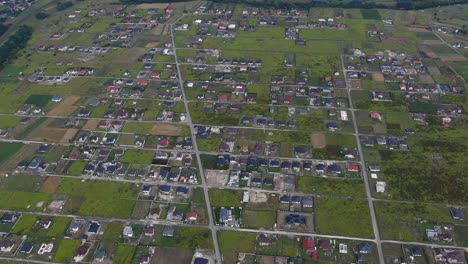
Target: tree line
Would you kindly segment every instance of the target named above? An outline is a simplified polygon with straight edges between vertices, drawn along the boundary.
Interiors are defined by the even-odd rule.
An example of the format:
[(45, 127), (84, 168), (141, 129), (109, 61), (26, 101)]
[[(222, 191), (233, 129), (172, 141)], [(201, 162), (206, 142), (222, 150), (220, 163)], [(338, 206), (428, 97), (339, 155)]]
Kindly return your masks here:
[[(316, 0), (312, 0), (305, 2), (292, 2), (285, 0), (264, 0), (260, 1), (256, 0), (212, 0), (212, 2), (219, 3), (240, 3), (249, 5), (255, 7), (273, 7), (283, 9), (308, 9), (314, 7), (323, 7), (346, 8), (359, 8), (368, 9), (372, 8), (391, 9), (404, 9), (408, 10), (419, 9), (425, 9), (435, 7), (458, 4), (468, 3), (468, 0), (396, 0), (396, 3), (392, 5), (378, 3), (374, 1), (368, 1), (354, 0), (348, 1), (330, 0), (326, 1)], [(127, 4), (155, 3), (185, 2), (189, 0), (121, 0), (122, 3)]]
[(10, 36), (8, 40), (0, 47), (0, 68), (4, 68), (3, 67), (7, 61), (11, 59), (16, 57), (17, 53), (26, 47), (27, 43), (31, 37), (33, 30), (31, 26), (22, 25), (14, 34)]

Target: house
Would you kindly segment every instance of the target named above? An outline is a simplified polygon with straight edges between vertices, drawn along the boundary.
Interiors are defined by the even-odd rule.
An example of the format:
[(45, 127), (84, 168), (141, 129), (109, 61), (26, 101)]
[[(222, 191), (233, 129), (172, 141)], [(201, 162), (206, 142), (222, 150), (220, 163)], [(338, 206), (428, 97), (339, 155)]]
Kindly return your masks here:
[(30, 254), (32, 252), (34, 245), (32, 242), (27, 242), (23, 243), (23, 244), (20, 249), (20, 253), (26, 254)]
[(307, 251), (311, 251), (314, 250), (314, 242), (312, 238), (311, 237), (307, 237), (305, 238), (304, 238), (302, 242), (302, 246), (303, 250)]
[(410, 249), (411, 256), (416, 257), (420, 257), (424, 255), (424, 251), (422, 247), (416, 246), (415, 246)]
[(63, 98), (60, 96), (55, 95), (55, 97), (54, 95), (51, 99), (51, 101), (56, 103), (61, 102)]
[(16, 220), (16, 215), (15, 215), (11, 213), (4, 213), (0, 219), (0, 221), (4, 224), (10, 224), (15, 222)]
[(149, 264), (150, 260), (150, 257), (146, 255), (142, 255), (144, 256), (141, 256), (139, 260), (139, 264)]
[(306, 198), (302, 199), (302, 206), (305, 208), (312, 208), (313, 206), (313, 200), (311, 199)]
[(156, 219), (155, 220), (160, 218), (161, 212), (162, 211), (160, 207), (156, 207), (151, 209), (150, 210), (148, 216), (148, 218), (152, 219)]
[(106, 252), (102, 250), (97, 250), (94, 256), (95, 263), (96, 262), (103, 262), (106, 257)]
[(199, 214), (195, 211), (193, 211), (186, 214), (186, 221), (190, 221), (193, 222), (197, 221), (198, 215)]
[(100, 228), (100, 224), (98, 222), (94, 221), (92, 221), (89, 226), (87, 232), (89, 234), (97, 234), (99, 232)]
[(376, 120), (374, 119), (381, 121), (382, 117), (381, 117), (380, 113), (373, 111), (371, 112), (370, 113), (370, 118)]
[(379, 193), (383, 193), (385, 192), (386, 184), (385, 182), (377, 181), (376, 184), (376, 192)]
[(40, 220), (38, 224), (40, 228), (44, 229), (48, 229), (49, 228), (51, 224), (51, 220)]
[(150, 185), (143, 185), (141, 192), (141, 194), (146, 196), (150, 195), (151, 189), (152, 189)]
[(125, 237), (133, 237), (134, 234), (132, 226), (128, 225), (126, 225), (123, 230), (122, 236), (123, 235)]
[(11, 252), (11, 251), (15, 245), (15, 242), (13, 240), (6, 238), (0, 245), (0, 251), (6, 253)]
[(167, 226), (163, 228), (163, 233), (162, 231), (163, 236), (168, 237), (173, 237), (174, 235), (174, 228), (169, 226)]
[(455, 220), (464, 220), (464, 214), (462, 209), (461, 208), (451, 207), (450, 206), (449, 210), (451, 217)]
[(260, 246), (270, 246), (272, 241), (271, 237), (267, 234), (261, 233), (259, 233), (257, 237), (257, 242), (259, 245)]
[(73, 259), (76, 262), (81, 262), (88, 253), (90, 248), (91, 247), (87, 244), (81, 244), (77, 249), (75, 255)]
[(323, 250), (330, 250), (332, 247), (331, 241), (328, 239), (319, 239), (317, 243), (318, 247)]
[(146, 226), (145, 226), (143, 230), (145, 236), (153, 236), (154, 234), (155, 229), (154, 226), (150, 225)]
[(358, 244), (358, 248), (357, 251), (362, 254), (368, 254), (372, 252), (372, 247), (370, 243), (365, 242)]
[(358, 172), (359, 170), (359, 165), (355, 164), (351, 164), (347, 166), (347, 170), (350, 172)]

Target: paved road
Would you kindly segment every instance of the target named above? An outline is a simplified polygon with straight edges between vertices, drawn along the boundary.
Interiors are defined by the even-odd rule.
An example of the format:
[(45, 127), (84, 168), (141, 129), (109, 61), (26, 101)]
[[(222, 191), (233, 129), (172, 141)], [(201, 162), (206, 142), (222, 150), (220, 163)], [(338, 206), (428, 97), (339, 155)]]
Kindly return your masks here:
[[(365, 162), (362, 148), (360, 143), (359, 132), (358, 128), (357, 121), (353, 105), (351, 94), (351, 90), (348, 85), (347, 75), (343, 72), (344, 76), (348, 95), (349, 102), (349, 106), (352, 110), (351, 112), (352, 118), (355, 134), (359, 155), (363, 176), (364, 182), (368, 203), (372, 224), (373, 229), (375, 238), (374, 242), (376, 243), (380, 263), (385, 263), (384, 258), (380, 237), (379, 229), (373, 201), (373, 199), (369, 183), (366, 166)], [(345, 65), (343, 55), (340, 56), (343, 70), (345, 70)]]
[(190, 127), (191, 134), (193, 145), (193, 150), (194, 150), (198, 165), (200, 169), (199, 171), (200, 173), (207, 209), (209, 221), (209, 227), (211, 231), (212, 235), (215, 252), (216, 262), (218, 263), (222, 263), (222, 259), (221, 254), (219, 249), (219, 245), (217, 236), (217, 232), (215, 228), (214, 219), (208, 191), (208, 187), (206, 183), (206, 179), (204, 173), (198, 148), (197, 141), (195, 135), (195, 130), (192, 121), (189, 108), (187, 99), (186, 98), (180, 66), (176, 51), (173, 31), (173, 25), (170, 25), (170, 31), (173, 51), (174, 51), (175, 60), (178, 77), (178, 82), (183, 95), (183, 100), (187, 113), (186, 118), (186, 122)]

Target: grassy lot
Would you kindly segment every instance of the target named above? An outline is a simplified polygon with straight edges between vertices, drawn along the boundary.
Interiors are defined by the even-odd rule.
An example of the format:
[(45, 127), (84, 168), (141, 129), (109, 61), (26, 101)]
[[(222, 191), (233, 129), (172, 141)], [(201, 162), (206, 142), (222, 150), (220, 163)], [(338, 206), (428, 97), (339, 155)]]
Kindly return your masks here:
[(104, 242), (114, 242), (119, 241), (122, 231), (124, 227), (124, 223), (120, 222), (110, 222), (107, 226), (103, 235), (102, 240)]
[(337, 134), (328, 134), (330, 133), (326, 134), (326, 141), (327, 145), (339, 145), (345, 148), (356, 148), (357, 146), (356, 139), (353, 135)]
[(365, 197), (365, 192), (364, 186), (362, 180), (354, 179), (327, 179), (319, 177), (312, 177), (302, 176), (297, 178), (297, 190), (305, 193), (318, 194), (329, 194), (341, 196), (352, 196)]
[(243, 213), (243, 225), (248, 228), (254, 228), (258, 229), (260, 228), (271, 229), (276, 222), (276, 213), (273, 211), (260, 211), (244, 210)]
[(6, 189), (12, 191), (20, 191), (31, 192), (36, 190), (41, 186), (41, 182), (42, 180), (41, 176), (20, 175), (16, 175), (12, 177), (4, 177), (0, 178), (0, 183), (3, 189)]
[[(14, 191), (4, 190), (0, 190), (0, 208), (4, 209), (17, 210), (32, 210), (30, 211), (40, 210), (46, 206), (52, 199), (52, 195), (45, 193), (32, 192)], [(37, 202), (45, 202), (41, 207), (36, 207)]]
[(130, 163), (143, 164), (151, 164), (153, 158), (155, 154), (155, 152), (151, 150), (131, 149), (127, 149), (124, 154), (122, 158), (122, 162)]
[(197, 144), (200, 151), (217, 151), (220, 146), (221, 142), (221, 139), (219, 138), (198, 138), (197, 140)]
[(243, 193), (243, 191), (237, 190), (229, 190), (213, 189), (209, 189), (209, 195), (212, 207), (230, 206), (237, 207), (241, 206), (241, 202)]
[(378, 10), (370, 9), (361, 9), (362, 18), (364, 19), (371, 20), (380, 20), (382, 19), (380, 14)]
[(464, 246), (464, 247), (468, 246), (468, 226), (461, 226), (457, 225), (456, 227), (455, 225), (455, 236), (456, 242), (458, 246)]
[(151, 130), (154, 125), (153, 123), (145, 122), (126, 122), (124, 127), (121, 132), (128, 133), (145, 134), (149, 134)]
[(53, 219), (51, 225), (48, 230), (47, 232), (47, 236), (50, 237), (61, 237), (67, 229), (72, 219), (67, 217), (57, 217)]
[(256, 238), (256, 234), (247, 232), (225, 231), (220, 231), (218, 234), (219, 243), (220, 251), (223, 253), (226, 263), (234, 263), (237, 259), (237, 253), (241, 252), (244, 253), (254, 253), (255, 251)]
[(53, 259), (54, 262), (67, 263), (71, 263), (76, 250), (80, 244), (80, 240), (72, 239), (62, 239), (54, 256)]
[(68, 178), (63, 180), (57, 191), (58, 194), (66, 194), (71, 196), (79, 202), (69, 206), (68, 211), (83, 215), (92, 215), (112, 217), (120, 217), (125, 218), (131, 215), (133, 206), (135, 202), (138, 191), (135, 185), (129, 183), (125, 183), (102, 181), (92, 181), (82, 182), (78, 179), (72, 179)]
[(41, 108), (47, 105), (50, 101), (52, 97), (51, 95), (44, 95), (32, 94), (34, 95), (30, 95), (25, 102), (25, 104), (32, 104), (36, 106)]
[(114, 259), (114, 263), (129, 264), (132, 262), (133, 257), (136, 250), (136, 246), (129, 245), (119, 244), (116, 251)]
[(84, 169), (88, 162), (84, 160), (75, 160), (69, 168), (67, 172), (69, 174), (75, 176), (81, 175)]
[[(443, 206), (430, 205), (426, 204), (395, 203), (393, 202), (379, 202), (381, 201), (375, 203), (376, 212), (382, 239), (391, 239), (407, 241), (422, 241), (424, 238), (424, 230), (431, 227), (437, 223), (450, 223), (451, 221), (447, 207)], [(428, 223), (422, 223), (416, 220), (418, 218), (423, 220), (427, 220)]]
[(18, 116), (0, 116), (0, 128), (9, 128), (14, 127), (18, 124), (22, 117)]
[(315, 216), (317, 233), (343, 235), (348, 236), (373, 238), (373, 233), (368, 205), (366, 200), (349, 199), (326, 197), (316, 198), (315, 207)]
[(174, 233), (175, 233), (173, 237), (168, 237), (160, 236), (160, 245), (163, 247), (193, 248), (197, 248), (198, 247), (206, 249), (213, 249), (213, 241), (211, 235), (211, 230), (204, 228), (184, 227), (180, 227), (175, 229)]
[(1, 148), (0, 155), (0, 163), (1, 163), (6, 160), (12, 155), (20, 149), (23, 145), (22, 143), (10, 143), (0, 142), (0, 150)]
[(14, 226), (11, 231), (12, 233), (21, 234), (27, 234), (33, 227), (36, 222), (37, 218), (37, 216), (35, 215), (27, 214), (23, 214), (19, 219)]

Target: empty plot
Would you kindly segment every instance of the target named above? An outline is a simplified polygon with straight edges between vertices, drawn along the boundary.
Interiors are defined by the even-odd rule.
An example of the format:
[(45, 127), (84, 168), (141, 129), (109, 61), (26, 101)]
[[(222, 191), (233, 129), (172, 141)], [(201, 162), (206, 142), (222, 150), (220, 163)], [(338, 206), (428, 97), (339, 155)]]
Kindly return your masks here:
[(61, 139), (60, 142), (63, 143), (67, 143), (72, 142), (73, 139), (79, 130), (80, 129), (67, 129), (65, 133)]
[(67, 116), (76, 110), (77, 107), (72, 104), (75, 104), (80, 98), (80, 96), (70, 96), (66, 98), (50, 111), (49, 110), (48, 115), (53, 116)]
[(322, 132), (313, 132), (311, 136), (311, 138), (312, 144), (314, 148), (324, 148), (326, 145), (326, 138), (324, 133)]
[(182, 127), (169, 124), (157, 124), (153, 126), (151, 130), (151, 134), (156, 135), (176, 136), (182, 135), (181, 134), (183, 130)]
[(61, 177), (48, 177), (45, 181), (40, 190), (41, 192), (50, 193), (54, 194), (60, 184), (62, 179)]

